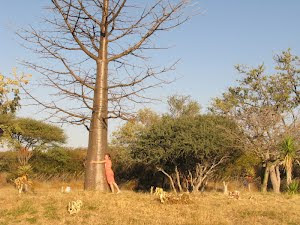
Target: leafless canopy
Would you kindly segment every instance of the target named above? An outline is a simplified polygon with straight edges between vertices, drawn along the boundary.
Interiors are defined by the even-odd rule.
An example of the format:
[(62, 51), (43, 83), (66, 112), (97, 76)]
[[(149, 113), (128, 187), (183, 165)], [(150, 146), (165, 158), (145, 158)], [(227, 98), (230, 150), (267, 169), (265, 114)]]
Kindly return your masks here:
[[(44, 88), (50, 94), (47, 100), (38, 97), (27, 89), (28, 94), (39, 104), (62, 122), (68, 122), (74, 124), (82, 124), (88, 127), (93, 109), (93, 104), (97, 70), (96, 63), (100, 61), (103, 48), (101, 48), (101, 37), (107, 37), (108, 45), (107, 51), (108, 69), (108, 118), (121, 118), (126, 119), (132, 115), (135, 103), (145, 103), (153, 100), (145, 94), (148, 89), (159, 86), (172, 80), (163, 76), (174, 69), (175, 62), (165, 67), (148, 65), (153, 54), (152, 50), (164, 49), (156, 45), (159, 41), (156, 34), (162, 31), (168, 31), (180, 25), (189, 19), (185, 12), (190, 4), (190, 0), (151, 0), (147, 1), (131, 0), (52, 0), (52, 4), (49, 8), (42, 24), (37, 29), (33, 27), (21, 30), (18, 34), (25, 42), (25, 46), (37, 54), (37, 60), (31, 61), (27, 60), (22, 63), (43, 76), (40, 84), (44, 87), (49, 87), (53, 89)], [(109, 2), (109, 6), (105, 9), (104, 2)]]

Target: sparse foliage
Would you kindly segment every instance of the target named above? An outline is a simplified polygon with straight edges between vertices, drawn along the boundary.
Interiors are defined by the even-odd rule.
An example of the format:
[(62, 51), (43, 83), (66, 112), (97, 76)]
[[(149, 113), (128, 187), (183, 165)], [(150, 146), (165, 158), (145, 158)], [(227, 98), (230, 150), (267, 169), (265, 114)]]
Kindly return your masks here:
[(0, 73), (0, 115), (11, 113), (15, 113), (19, 106), (20, 97), (19, 94), (20, 85), (25, 84), (27, 84), (30, 77), (30, 75), (20, 75), (22, 76), (17, 75), (16, 69), (14, 69), (12, 74), (14, 78), (13, 79)]
[(192, 100), (190, 96), (178, 95), (173, 95), (168, 98), (169, 111), (171, 116), (175, 118), (181, 117), (184, 116), (191, 117), (196, 116), (200, 114), (200, 110), (201, 108), (198, 102)]
[(89, 130), (89, 145), (88, 149), (85, 185), (85, 189), (106, 190), (107, 186), (105, 179), (104, 169), (99, 165), (93, 165), (88, 162), (92, 160), (101, 160), (108, 148), (107, 141), (108, 119), (113, 118), (127, 119), (132, 117), (133, 107), (136, 103), (145, 103), (154, 99), (144, 94), (147, 89), (158, 87), (170, 81), (161, 76), (174, 69), (174, 64), (164, 67), (150, 65), (150, 56), (145, 53), (162, 48), (156, 45), (156, 35), (164, 31), (168, 31), (180, 25), (190, 18), (185, 15), (185, 10), (190, 1), (186, 0), (152, 0), (147, 2), (123, 0), (107, 0), (97, 1), (93, 0), (79, 1), (51, 0), (52, 4), (49, 8), (52, 14), (45, 18), (43, 27), (39, 30), (32, 28), (20, 33), (20, 37), (26, 41), (28, 47), (40, 56), (39, 63), (25, 61), (24, 64), (45, 77), (43, 85), (53, 88), (54, 98), (48, 101), (43, 101), (28, 93), (34, 99), (46, 109), (52, 116), (57, 118), (62, 122), (83, 125)]
[(299, 80), (300, 71), (297, 66), (298, 58), (292, 55), (289, 50), (274, 57), (276, 65), (275, 68), (276, 72), (271, 75), (266, 75), (264, 65), (261, 65), (256, 68), (249, 68), (241, 65), (236, 66), (237, 71), (243, 76), (238, 82), (238, 87), (231, 87), (225, 92), (221, 98), (214, 99), (211, 110), (215, 113), (228, 116), (237, 122), (243, 128), (247, 138), (247, 142), (248, 150), (255, 153), (264, 162), (265, 168), (265, 173), (262, 190), (266, 191), (269, 174), (270, 175), (275, 193), (280, 191), (280, 172), (279, 168), (281, 155), (278, 146), (285, 136), (289, 134), (296, 138), (299, 138)]

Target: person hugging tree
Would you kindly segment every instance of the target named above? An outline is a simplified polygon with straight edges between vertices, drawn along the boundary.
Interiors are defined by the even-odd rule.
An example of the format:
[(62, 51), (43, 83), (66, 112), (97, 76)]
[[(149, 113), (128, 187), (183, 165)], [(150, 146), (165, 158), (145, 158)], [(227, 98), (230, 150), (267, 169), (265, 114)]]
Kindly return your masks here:
[(113, 169), (112, 171), (112, 165), (111, 158), (110, 154), (106, 153), (104, 159), (105, 160), (99, 161), (91, 161), (92, 164), (104, 163), (105, 165), (105, 169), (106, 177), (107, 181), (110, 186), (112, 193), (114, 193), (114, 188), (115, 186), (117, 190), (117, 194), (121, 192), (118, 186), (115, 181)]

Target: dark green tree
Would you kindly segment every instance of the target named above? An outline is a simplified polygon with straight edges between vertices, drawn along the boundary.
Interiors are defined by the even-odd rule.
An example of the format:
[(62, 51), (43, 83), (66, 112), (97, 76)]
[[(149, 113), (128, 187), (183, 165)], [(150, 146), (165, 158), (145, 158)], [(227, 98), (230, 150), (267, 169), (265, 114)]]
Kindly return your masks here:
[(17, 157), (19, 162), (18, 175), (27, 174), (31, 172), (31, 167), (28, 162), (32, 156), (34, 150), (38, 149), (39, 147), (60, 144), (65, 143), (66, 137), (63, 130), (56, 126), (48, 124), (44, 122), (35, 120), (30, 118), (17, 118), (11, 115), (6, 115), (0, 118), (0, 127), (4, 130), (6, 143), (8, 143), (10, 146), (18, 151)]
[(138, 136), (137, 140), (130, 146), (133, 159), (143, 163), (148, 166), (154, 166), (168, 177), (172, 188), (176, 191), (177, 188), (180, 191), (190, 185), (194, 192), (202, 189), (205, 185), (207, 180), (211, 178), (212, 176), (220, 166), (230, 162), (240, 155), (242, 148), (240, 139), (241, 134), (236, 124), (229, 120), (222, 117), (209, 115), (201, 116), (173, 118), (169, 116), (163, 116), (161, 120), (141, 132)]
[(64, 133), (63, 129), (53, 125), (44, 122), (29, 118), (13, 118), (6, 124), (9, 125), (8, 129), (11, 139), (11, 141), (14, 145), (26, 148), (26, 149), (31, 150), (44, 145), (63, 144), (66, 140), (66, 136)]

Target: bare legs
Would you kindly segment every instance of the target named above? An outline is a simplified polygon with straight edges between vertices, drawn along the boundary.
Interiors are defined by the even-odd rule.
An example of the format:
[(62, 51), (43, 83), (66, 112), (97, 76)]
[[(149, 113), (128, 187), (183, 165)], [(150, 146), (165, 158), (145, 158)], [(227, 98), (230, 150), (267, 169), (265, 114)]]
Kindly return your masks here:
[(121, 192), (118, 186), (114, 181), (113, 184), (116, 188), (117, 189), (117, 193), (120, 193)]
[(118, 186), (114, 181), (113, 183), (109, 184), (110, 186), (110, 190), (111, 188), (112, 193), (114, 193), (114, 188), (116, 188), (118, 194), (119, 193), (121, 192)]
[(114, 193), (114, 186), (116, 189), (118, 194), (119, 193), (121, 192), (118, 186), (114, 181), (113, 183), (109, 184), (111, 189), (112, 193)]
[(114, 193), (114, 186), (112, 182), (110, 185), (109, 183), (112, 193)]

